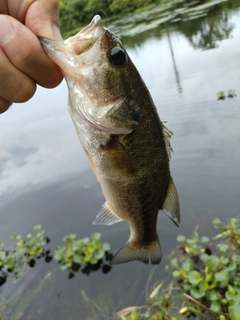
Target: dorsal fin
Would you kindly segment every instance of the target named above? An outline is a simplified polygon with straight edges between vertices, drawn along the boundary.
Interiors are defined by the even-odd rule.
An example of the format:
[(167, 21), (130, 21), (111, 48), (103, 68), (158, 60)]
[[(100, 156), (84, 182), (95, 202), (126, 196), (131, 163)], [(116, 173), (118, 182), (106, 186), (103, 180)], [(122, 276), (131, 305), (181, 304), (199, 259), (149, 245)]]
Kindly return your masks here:
[(109, 207), (106, 201), (103, 205), (102, 210), (97, 214), (96, 218), (93, 222), (93, 224), (106, 225), (112, 225), (119, 222), (123, 221), (123, 220), (113, 213)]
[(177, 191), (175, 185), (171, 176), (170, 176), (168, 188), (167, 195), (164, 202), (162, 209), (171, 220), (178, 226), (180, 225), (180, 209), (178, 196)]
[(161, 122), (162, 127), (164, 136), (165, 143), (167, 151), (169, 161), (171, 158), (171, 154), (173, 151), (172, 147), (171, 146), (170, 140), (173, 134), (173, 133), (163, 124), (167, 122)]

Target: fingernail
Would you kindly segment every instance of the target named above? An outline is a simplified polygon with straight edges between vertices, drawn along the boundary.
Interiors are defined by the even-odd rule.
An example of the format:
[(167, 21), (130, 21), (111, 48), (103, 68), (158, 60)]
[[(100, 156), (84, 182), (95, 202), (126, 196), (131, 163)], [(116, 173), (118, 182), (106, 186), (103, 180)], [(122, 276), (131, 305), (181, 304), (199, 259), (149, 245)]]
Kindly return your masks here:
[(56, 40), (61, 41), (63, 40), (61, 35), (60, 32), (59, 27), (54, 24), (53, 23), (52, 29), (55, 41)]
[(14, 29), (12, 24), (8, 18), (4, 15), (0, 15), (0, 27), (1, 25), (0, 32), (0, 44), (2, 44), (9, 40), (13, 35), (14, 33)]

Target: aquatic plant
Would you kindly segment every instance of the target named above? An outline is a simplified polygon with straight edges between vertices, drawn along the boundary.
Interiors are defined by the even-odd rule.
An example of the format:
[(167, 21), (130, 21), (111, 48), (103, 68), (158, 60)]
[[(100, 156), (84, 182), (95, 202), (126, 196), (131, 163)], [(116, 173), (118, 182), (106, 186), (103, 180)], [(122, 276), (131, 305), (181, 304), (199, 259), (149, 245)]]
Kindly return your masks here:
[(10, 252), (4, 249), (4, 244), (0, 241), (0, 269), (1, 273), (0, 280), (0, 286), (7, 280), (7, 276), (9, 272), (14, 272), (15, 279), (20, 278), (25, 269), (29, 266), (33, 267), (35, 263), (34, 259), (45, 255), (44, 246), (50, 241), (46, 236), (45, 230), (44, 232), (39, 224), (34, 227), (35, 233), (33, 236), (30, 232), (23, 240), (23, 237), (19, 234), (10, 238), (15, 242), (15, 249)]
[(223, 91), (219, 91), (217, 94), (218, 98), (218, 100), (224, 100), (225, 98), (225, 93)]
[(228, 89), (228, 98), (232, 98), (236, 96), (236, 94), (235, 90), (230, 89), (229, 91)]
[[(218, 100), (224, 100), (226, 97), (224, 91), (219, 91), (217, 94)], [(229, 90), (228, 91), (228, 98), (234, 98), (236, 95), (236, 91), (231, 89)]]
[(189, 238), (183, 235), (178, 235), (177, 240), (180, 244), (178, 248), (173, 251), (170, 257), (169, 264), (166, 268), (173, 276), (175, 280), (171, 284), (164, 288), (161, 284), (155, 288), (147, 300), (146, 305), (147, 311), (143, 312), (134, 307), (128, 308), (117, 313), (118, 318), (128, 320), (148, 319), (153, 320), (158, 319), (163, 320), (186, 319), (191, 316), (201, 315), (204, 317), (219, 320), (238, 320), (240, 312), (240, 257), (239, 253), (240, 245), (240, 219), (232, 218), (225, 225), (221, 220), (216, 218), (213, 222), (214, 227), (221, 232), (211, 239), (206, 236), (200, 236), (196, 229)]
[(62, 247), (58, 246), (55, 248), (54, 259), (60, 262), (60, 268), (63, 270), (71, 268), (75, 264), (80, 264), (85, 263), (96, 264), (104, 257), (105, 253), (109, 251), (110, 247), (109, 243), (100, 243), (101, 233), (92, 233), (91, 238), (76, 239), (76, 234), (71, 234), (63, 238), (64, 244)]
[[(35, 234), (28, 233), (24, 239), (20, 234), (12, 237), (12, 239), (15, 243), (15, 247), (11, 252), (4, 249), (4, 244), (0, 241), (0, 286), (4, 284), (8, 277), (9, 273), (13, 272), (15, 279), (19, 279), (29, 266), (32, 267), (36, 264), (36, 259), (44, 257), (46, 262), (50, 262), (54, 258), (60, 264), (60, 268), (63, 270), (69, 269), (70, 273), (69, 278), (73, 277), (75, 272), (80, 269), (81, 264), (85, 264), (85, 266), (82, 270), (82, 272), (88, 274), (92, 271), (94, 271), (102, 267), (104, 273), (108, 272), (110, 267), (108, 268), (101, 264), (102, 260), (105, 256), (108, 258), (107, 254), (110, 249), (110, 245), (107, 243), (100, 243), (101, 233), (93, 233), (90, 238), (78, 239), (76, 238), (76, 234), (72, 234), (68, 235), (63, 238), (64, 243), (63, 246), (57, 246), (54, 250), (53, 258), (51, 254), (51, 251), (45, 247), (50, 241), (40, 224), (34, 227)], [(91, 268), (91, 264), (95, 266), (95, 268)]]

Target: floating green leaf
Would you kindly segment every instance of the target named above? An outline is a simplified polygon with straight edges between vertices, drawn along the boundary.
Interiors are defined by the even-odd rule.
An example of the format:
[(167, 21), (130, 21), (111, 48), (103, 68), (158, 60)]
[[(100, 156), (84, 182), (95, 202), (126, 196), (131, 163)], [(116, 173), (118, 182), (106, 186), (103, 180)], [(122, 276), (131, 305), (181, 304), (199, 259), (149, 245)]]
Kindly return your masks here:
[(208, 292), (208, 299), (211, 301), (215, 301), (219, 300), (219, 296), (216, 290), (210, 290), (212, 291)]
[(214, 276), (215, 280), (221, 283), (221, 285), (225, 285), (223, 286), (227, 285), (227, 284), (229, 280), (229, 274), (227, 270), (224, 269), (222, 270), (221, 271), (214, 274)]
[(170, 262), (171, 266), (175, 268), (179, 268), (178, 263), (178, 259), (176, 258), (174, 258), (170, 260)]
[(221, 256), (219, 260), (220, 264), (227, 265), (229, 262), (229, 258), (224, 256)]
[(209, 242), (210, 241), (209, 237), (205, 236), (202, 236), (201, 238), (201, 242), (204, 244)]
[(184, 261), (182, 265), (182, 269), (183, 269), (187, 272), (192, 271), (194, 267), (193, 261), (189, 259), (185, 261)]
[(179, 235), (177, 238), (178, 243), (179, 242), (182, 242), (186, 240), (186, 237), (182, 235)]
[(205, 292), (206, 291), (202, 291), (194, 287), (193, 286), (190, 290), (190, 292), (191, 296), (198, 300), (202, 298), (203, 296), (204, 298)]
[(202, 280), (202, 276), (201, 275), (198, 271), (194, 270), (192, 271), (190, 271), (188, 275), (188, 280), (191, 284), (196, 285)]
[(219, 258), (217, 256), (213, 255), (209, 256), (208, 257), (205, 261), (204, 260), (206, 266), (211, 270), (212, 270), (212, 271), (216, 269), (216, 268), (219, 263)]
[(240, 310), (240, 305), (236, 305), (232, 306), (229, 306), (228, 308), (229, 316), (231, 320), (239, 320)]
[(221, 304), (217, 301), (213, 301), (211, 304), (209, 309), (214, 312), (218, 314), (221, 312)]
[(223, 254), (229, 249), (229, 245), (228, 245), (224, 243), (220, 243), (216, 245), (216, 247), (219, 252)]
[(219, 218), (215, 218), (213, 221), (214, 226), (215, 225), (222, 224), (222, 222)]

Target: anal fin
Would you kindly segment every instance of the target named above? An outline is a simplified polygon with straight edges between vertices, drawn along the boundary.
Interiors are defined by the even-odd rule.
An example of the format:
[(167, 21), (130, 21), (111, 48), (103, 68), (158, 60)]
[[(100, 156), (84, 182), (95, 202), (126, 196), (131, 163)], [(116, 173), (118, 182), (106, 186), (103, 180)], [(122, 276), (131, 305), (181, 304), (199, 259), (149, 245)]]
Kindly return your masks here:
[(112, 225), (119, 222), (123, 221), (123, 220), (113, 213), (109, 207), (107, 203), (108, 202), (105, 202), (101, 211), (97, 214), (96, 218), (93, 222), (93, 224), (98, 225), (96, 224), (103, 225)]
[(161, 208), (170, 219), (178, 226), (180, 225), (180, 208), (178, 196), (177, 191), (175, 185), (171, 176), (170, 177), (169, 184), (168, 188), (167, 195), (164, 202), (163, 207)]

